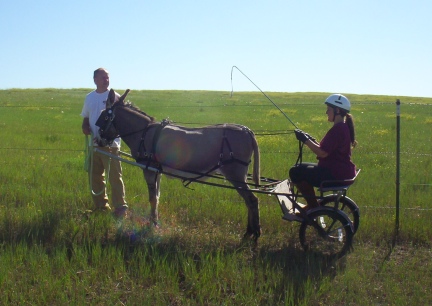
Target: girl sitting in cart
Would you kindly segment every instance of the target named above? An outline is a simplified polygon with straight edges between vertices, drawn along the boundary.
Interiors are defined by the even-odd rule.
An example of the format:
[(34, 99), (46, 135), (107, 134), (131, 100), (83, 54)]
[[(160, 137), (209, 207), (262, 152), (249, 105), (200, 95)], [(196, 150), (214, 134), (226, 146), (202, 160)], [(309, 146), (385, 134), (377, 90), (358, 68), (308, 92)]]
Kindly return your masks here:
[[(352, 115), (349, 114), (351, 108), (350, 101), (344, 96), (340, 94), (331, 94), (325, 101), (327, 108), (326, 114), (329, 122), (333, 122), (333, 126), (319, 143), (308, 134), (296, 128), (295, 133), (297, 139), (302, 142), (316, 154), (319, 163), (301, 163), (294, 166), (290, 169), (289, 174), (291, 180), (306, 200), (307, 204), (304, 208), (308, 210), (319, 206), (315, 193), (314, 187), (320, 187), (324, 181), (348, 180), (354, 178), (356, 173), (356, 168), (351, 159), (351, 148), (356, 145), (354, 124)], [(343, 183), (344, 186), (350, 183)], [(334, 186), (338, 184), (333, 183)]]

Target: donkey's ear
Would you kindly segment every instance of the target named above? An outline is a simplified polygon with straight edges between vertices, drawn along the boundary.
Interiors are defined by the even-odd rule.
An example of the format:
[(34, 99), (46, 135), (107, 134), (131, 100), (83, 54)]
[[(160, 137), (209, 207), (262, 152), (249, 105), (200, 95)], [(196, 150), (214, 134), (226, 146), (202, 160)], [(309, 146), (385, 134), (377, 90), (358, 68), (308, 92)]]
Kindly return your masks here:
[(119, 102), (123, 104), (126, 97), (130, 91), (130, 89), (127, 89), (123, 95), (119, 98)]
[(110, 108), (114, 105), (116, 97), (115, 92), (113, 89), (110, 89), (110, 90), (107, 101), (106, 106), (106, 108)]

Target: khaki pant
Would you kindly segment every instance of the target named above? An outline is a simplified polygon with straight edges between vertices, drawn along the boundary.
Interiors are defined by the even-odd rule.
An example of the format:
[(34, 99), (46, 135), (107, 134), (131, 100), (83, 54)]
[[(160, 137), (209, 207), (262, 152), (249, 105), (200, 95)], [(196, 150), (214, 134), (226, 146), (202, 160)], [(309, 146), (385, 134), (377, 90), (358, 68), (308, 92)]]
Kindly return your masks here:
[[(89, 172), (91, 180), (92, 192), (93, 201), (96, 209), (101, 208), (109, 208), (108, 197), (106, 192), (105, 175), (109, 169), (108, 179), (111, 189), (111, 203), (114, 208), (126, 206), (124, 185), (122, 177), (122, 172), (121, 163), (119, 160), (113, 159), (105, 155), (98, 152), (93, 152), (93, 158), (92, 173)], [(114, 155), (119, 155), (119, 148), (103, 147), (97, 147), (101, 150)]]

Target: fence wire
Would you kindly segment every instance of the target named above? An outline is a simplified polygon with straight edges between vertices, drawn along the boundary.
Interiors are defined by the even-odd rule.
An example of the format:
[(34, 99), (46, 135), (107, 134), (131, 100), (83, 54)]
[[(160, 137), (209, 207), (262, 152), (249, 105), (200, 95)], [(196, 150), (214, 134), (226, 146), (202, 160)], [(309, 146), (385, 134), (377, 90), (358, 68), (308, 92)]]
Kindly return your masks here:
[[(44, 152), (42, 151), (51, 152), (67, 152), (75, 154), (78, 153), (82, 153), (84, 149), (70, 149), (48, 148), (28, 148), (11, 147), (7, 148), (0, 148), (0, 150), (11, 151), (36, 152)], [(363, 152), (357, 151), (355, 155), (360, 155), (364, 154), (369, 155), (377, 155), (381, 156), (384, 155), (388, 155), (395, 156), (396, 152), (385, 151), (371, 152)], [(298, 151), (260, 151), (261, 154), (269, 154), (273, 155), (277, 154), (284, 155), (294, 155), (298, 154)], [(404, 152), (400, 154), (412, 156), (427, 157), (432, 156), (432, 153)], [(432, 183), (415, 183), (408, 183), (400, 182), (400, 185), (409, 186), (416, 186), (431, 187)], [(20, 162), (11, 162), (4, 160), (0, 162), (0, 164), (5, 165), (17, 165), (22, 163)], [(395, 182), (386, 182), (380, 181), (380, 184), (391, 185), (395, 185)], [(32, 165), (27, 160), (26, 164), (27, 166)], [(36, 163), (32, 164), (36, 166)]]

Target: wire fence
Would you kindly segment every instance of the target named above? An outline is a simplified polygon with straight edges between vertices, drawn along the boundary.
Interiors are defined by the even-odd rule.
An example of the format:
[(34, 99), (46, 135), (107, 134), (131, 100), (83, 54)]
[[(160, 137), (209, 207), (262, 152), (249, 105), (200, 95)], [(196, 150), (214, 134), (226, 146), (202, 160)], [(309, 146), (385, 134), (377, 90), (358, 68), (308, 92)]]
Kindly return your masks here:
[[(400, 152), (392, 151), (364, 151), (356, 150), (355, 156), (386, 156), (396, 158), (398, 153), (403, 162), (405, 158), (410, 158), (429, 159), (432, 155), (432, 153), (426, 152), (416, 152), (404, 151)], [(82, 148), (71, 149), (51, 148), (46, 148), (0, 147), (0, 151), (13, 152), (13, 151), (34, 152), (42, 152), (48, 154), (47, 159), (59, 153), (63, 155), (68, 154), (72, 154), (75, 156), (85, 150)], [(397, 186), (395, 185), (423, 188), (430, 190), (432, 183), (426, 182), (419, 177), (416, 181), (405, 182), (403, 181), (395, 182), (391, 176), (396, 167), (390, 170), (388, 179), (379, 182), (380, 185)], [(269, 137), (293, 134), (294, 129), (288, 129), (284, 130), (253, 130), (257, 137)], [(271, 150), (263, 150), (260, 154), (277, 155), (285, 156), (298, 154), (298, 151), (282, 150), (273, 151)], [(317, 103), (284, 103), (283, 107), (315, 106)], [(390, 103), (376, 102), (366, 102), (362, 103), (356, 102), (356, 106), (381, 105), (391, 107)], [(380, 210), (395, 209), (395, 206), (361, 206), (365, 208), (376, 209)], [(36, 107), (41, 108), (41, 106), (17, 105), (0, 105), (0, 107), (23, 108)], [(186, 125), (207, 125), (207, 123), (189, 122), (174, 122), (175, 124)], [(408, 103), (404, 105), (412, 106), (431, 107), (432, 104), (422, 103)], [(405, 210), (414, 210), (419, 211), (432, 210), (431, 208), (406, 207)], [(188, 105), (174, 106), (175, 105), (166, 107), (179, 108), (196, 108), (196, 105)], [(224, 105), (223, 107), (234, 108), (251, 107), (248, 105), (237, 105)], [(255, 104), (254, 107), (272, 108), (274, 106), (267, 104)], [(16, 165), (4, 158), (0, 163), (1, 165)], [(51, 106), (43, 106), (42, 108), (65, 108), (65, 105), (53, 105)], [(199, 106), (201, 107), (212, 108), (222, 107), (214, 105)], [(31, 161), (27, 161), (26, 166), (36, 166), (36, 160), (33, 165)]]
[[(78, 153), (84, 152), (84, 149), (70, 149), (48, 148), (34, 148), (12, 147), (0, 147), (0, 151), (36, 152), (48, 152), (54, 156), (58, 152), (63, 154), (68, 153), (75, 155)], [(362, 152), (357, 151), (355, 156), (366, 155), (374, 155), (378, 156), (389, 155), (387, 156), (395, 157), (397, 153), (389, 151), (366, 152), (362, 151)], [(294, 156), (299, 153), (297, 151), (285, 151), (281, 150), (275, 151), (269, 151), (263, 150), (259, 153), (263, 154), (287, 156), (291, 155)], [(423, 153), (403, 152), (399, 152), (403, 156), (426, 157), (432, 157), (432, 153)], [(400, 182), (401, 185), (421, 186), (428, 187), (432, 187), (432, 183), (416, 182)], [(21, 164), (20, 162), (11, 162), (7, 159), (3, 159), (0, 164), (6, 165), (10, 165)], [(379, 182), (382, 184), (394, 185), (394, 182)], [(270, 133), (269, 135), (265, 134), (257, 135), (260, 136), (266, 136), (279, 135), (277, 134)], [(32, 162), (27, 161), (26, 164), (28, 166), (32, 165)], [(34, 165), (36, 165), (35, 161)]]

